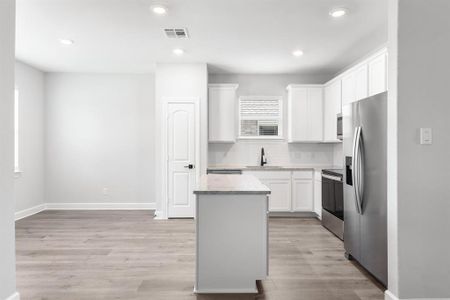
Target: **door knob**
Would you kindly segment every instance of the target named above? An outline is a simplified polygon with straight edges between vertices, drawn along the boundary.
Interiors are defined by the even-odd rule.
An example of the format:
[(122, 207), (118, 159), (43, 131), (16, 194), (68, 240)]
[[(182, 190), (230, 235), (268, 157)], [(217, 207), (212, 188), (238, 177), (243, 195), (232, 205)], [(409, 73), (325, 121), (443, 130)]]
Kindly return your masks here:
[(184, 166), (184, 168), (193, 169), (195, 166), (192, 164), (188, 164), (190, 165)]

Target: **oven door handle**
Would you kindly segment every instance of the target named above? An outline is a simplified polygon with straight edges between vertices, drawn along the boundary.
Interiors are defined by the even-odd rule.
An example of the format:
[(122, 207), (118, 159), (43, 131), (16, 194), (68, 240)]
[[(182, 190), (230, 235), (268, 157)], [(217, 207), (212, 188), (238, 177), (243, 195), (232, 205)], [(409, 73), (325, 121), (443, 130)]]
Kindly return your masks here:
[(342, 179), (340, 177), (326, 174), (322, 174), (322, 178), (330, 179), (330, 180), (342, 182)]

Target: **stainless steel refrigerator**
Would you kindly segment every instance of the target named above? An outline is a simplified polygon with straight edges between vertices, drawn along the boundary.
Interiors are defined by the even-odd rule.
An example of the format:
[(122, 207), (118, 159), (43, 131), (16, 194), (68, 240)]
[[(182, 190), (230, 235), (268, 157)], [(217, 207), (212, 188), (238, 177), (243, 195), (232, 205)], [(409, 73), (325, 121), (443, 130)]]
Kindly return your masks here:
[(355, 259), (378, 280), (386, 286), (387, 282), (387, 93), (382, 93), (350, 104), (343, 107), (343, 145), (345, 161), (344, 184), (344, 240), (346, 256)]

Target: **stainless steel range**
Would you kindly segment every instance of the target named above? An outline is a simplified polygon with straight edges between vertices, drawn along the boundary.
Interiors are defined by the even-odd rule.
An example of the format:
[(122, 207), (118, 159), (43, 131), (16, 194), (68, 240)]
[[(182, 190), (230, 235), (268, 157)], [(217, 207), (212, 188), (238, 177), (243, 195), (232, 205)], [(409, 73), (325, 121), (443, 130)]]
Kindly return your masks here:
[(333, 233), (343, 241), (344, 229), (343, 190), (343, 169), (324, 169), (322, 172), (322, 225)]

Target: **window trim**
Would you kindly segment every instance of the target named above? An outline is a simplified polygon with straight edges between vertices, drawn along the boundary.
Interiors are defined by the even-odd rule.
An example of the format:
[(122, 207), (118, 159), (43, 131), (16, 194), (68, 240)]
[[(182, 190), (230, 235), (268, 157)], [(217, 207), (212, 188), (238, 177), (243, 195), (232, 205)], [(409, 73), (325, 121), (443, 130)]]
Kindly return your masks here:
[[(283, 115), (284, 117), (283, 110), (283, 96), (240, 96), (238, 100), (238, 139), (241, 140), (284, 140), (283, 129)], [(241, 136), (241, 100), (271, 100), (269, 101), (277, 100), (279, 103), (278, 132), (278, 136)], [(274, 120), (277, 118), (273, 118)]]

